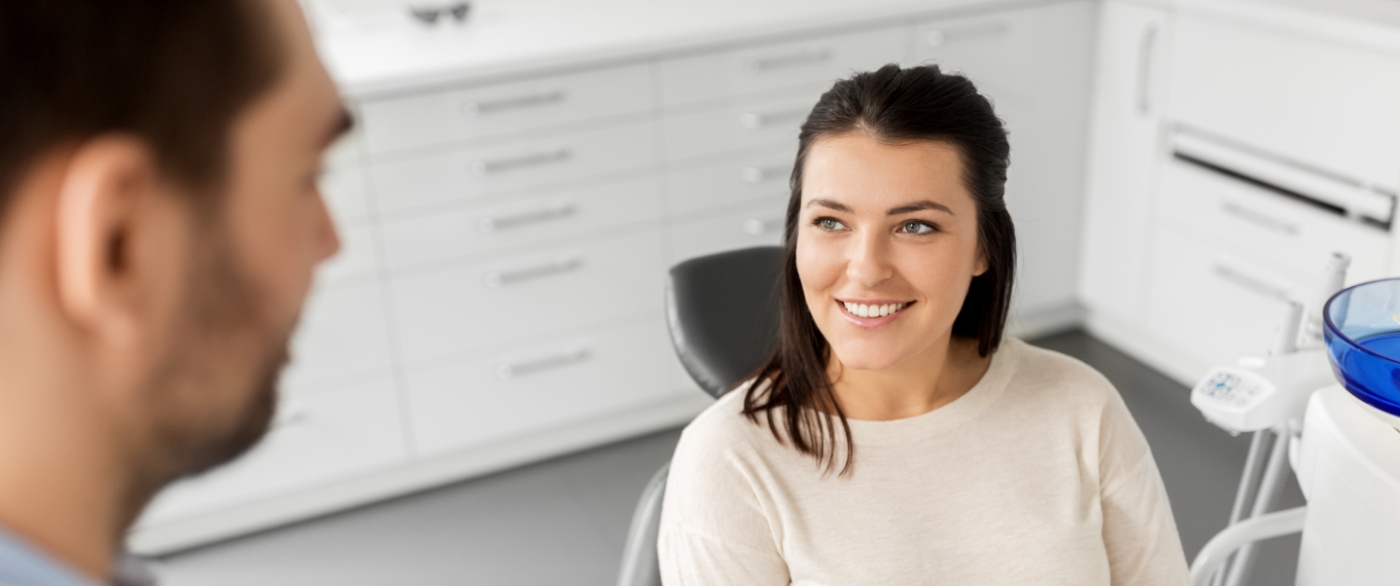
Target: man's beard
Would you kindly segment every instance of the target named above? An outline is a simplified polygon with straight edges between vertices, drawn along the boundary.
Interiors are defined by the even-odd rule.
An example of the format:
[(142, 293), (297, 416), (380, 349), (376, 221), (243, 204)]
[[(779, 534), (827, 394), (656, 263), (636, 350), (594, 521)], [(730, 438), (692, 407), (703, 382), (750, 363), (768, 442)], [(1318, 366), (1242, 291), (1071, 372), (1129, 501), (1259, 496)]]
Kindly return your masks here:
[(181, 318), (164, 362), (148, 387), (150, 403), (144, 406), (150, 420), (144, 453), (135, 454), (144, 473), (137, 481), (150, 494), (177, 478), (197, 474), (234, 459), (251, 449), (267, 432), (276, 409), (278, 378), (288, 359), (288, 342), (294, 324), (279, 328), (268, 326), (253, 285), (238, 269), (223, 230), (206, 230), (197, 245), (203, 249), (194, 255)]

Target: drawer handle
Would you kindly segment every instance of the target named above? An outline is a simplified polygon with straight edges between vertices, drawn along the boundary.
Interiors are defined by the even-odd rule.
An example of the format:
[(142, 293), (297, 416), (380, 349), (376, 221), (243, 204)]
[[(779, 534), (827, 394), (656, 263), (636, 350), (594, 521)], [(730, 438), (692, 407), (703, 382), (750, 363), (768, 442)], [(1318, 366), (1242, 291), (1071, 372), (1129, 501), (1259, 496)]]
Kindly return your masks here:
[(497, 288), (525, 281), (567, 273), (582, 268), (582, 259), (575, 255), (565, 255), (549, 262), (510, 270), (494, 271), (487, 273), (484, 278), (485, 286), (492, 288)]
[(830, 48), (822, 47), (792, 53), (751, 59), (747, 64), (750, 71), (760, 72), (821, 63), (830, 60), (833, 55)]
[(739, 123), (742, 127), (751, 130), (757, 130), (780, 123), (790, 122), (803, 119), (808, 113), (808, 108), (799, 108), (777, 112), (763, 113), (752, 112), (741, 114)]
[(1227, 281), (1259, 295), (1273, 299), (1286, 300), (1290, 298), (1287, 291), (1283, 289), (1221, 263), (1217, 262), (1213, 267), (1216, 275)]
[(569, 366), (588, 360), (593, 354), (586, 345), (581, 344), (550, 355), (533, 359), (499, 363), (495, 370), (498, 378), (505, 380)]
[(1138, 110), (1141, 115), (1148, 115), (1152, 112), (1153, 106), (1151, 99), (1151, 86), (1154, 55), (1157, 42), (1158, 30), (1156, 23), (1152, 23), (1146, 28), (1140, 41), (1138, 58), (1139, 62), (1137, 84)]
[(1299, 234), (1301, 230), (1297, 224), (1277, 219), (1261, 212), (1249, 209), (1230, 201), (1222, 202), (1222, 210), (1237, 218), (1269, 230), (1291, 236)]
[(942, 46), (950, 41), (972, 39), (981, 37), (996, 36), (1009, 32), (1010, 28), (1005, 22), (998, 22), (945, 29), (935, 29), (928, 32), (925, 36), (925, 42), (930, 46), (937, 47)]
[(751, 166), (747, 166), (741, 169), (741, 177), (746, 183), (756, 184), (768, 182), (786, 176), (790, 173), (790, 168), (785, 165), (776, 165), (767, 167)]
[(463, 103), (460, 109), (465, 116), (472, 117), (487, 115), (504, 111), (534, 108), (556, 104), (564, 101), (567, 95), (561, 89), (533, 94), (530, 94), (487, 101), (472, 101)]
[(500, 230), (509, 229), (531, 224), (547, 222), (565, 218), (575, 215), (578, 210), (573, 203), (562, 202), (535, 210), (505, 216), (481, 218), (477, 224), (480, 232), (490, 234)]
[(742, 228), (745, 233), (754, 236), (764, 236), (773, 233), (783, 225), (782, 220), (752, 218), (745, 220), (742, 224)]
[(566, 148), (558, 148), (545, 151), (507, 158), (494, 160), (482, 160), (473, 162), (471, 167), (474, 175), (483, 176), (516, 169), (541, 166), (559, 163), (566, 161), (571, 157), (571, 151)]

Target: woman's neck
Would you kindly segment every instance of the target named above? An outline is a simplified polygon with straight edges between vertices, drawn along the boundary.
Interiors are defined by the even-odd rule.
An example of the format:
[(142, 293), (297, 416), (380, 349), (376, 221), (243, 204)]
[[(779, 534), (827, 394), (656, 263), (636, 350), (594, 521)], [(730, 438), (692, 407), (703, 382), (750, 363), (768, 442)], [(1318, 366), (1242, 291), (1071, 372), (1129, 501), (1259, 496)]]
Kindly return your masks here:
[(908, 418), (924, 414), (949, 404), (967, 393), (984, 375), (990, 363), (990, 355), (985, 357), (978, 355), (976, 338), (952, 337), (940, 344), (934, 344), (924, 351), (893, 368), (875, 371), (846, 368), (833, 356), (829, 374), (836, 397), (846, 417), (855, 420), (884, 421)]

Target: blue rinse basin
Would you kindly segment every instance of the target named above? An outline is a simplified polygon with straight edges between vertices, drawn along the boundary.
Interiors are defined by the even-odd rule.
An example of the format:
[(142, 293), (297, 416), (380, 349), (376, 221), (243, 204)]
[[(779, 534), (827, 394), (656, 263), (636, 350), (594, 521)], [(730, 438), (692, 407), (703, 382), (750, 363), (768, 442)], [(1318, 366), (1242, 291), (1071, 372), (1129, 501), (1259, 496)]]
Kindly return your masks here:
[(1329, 300), (1324, 309), (1324, 339), (1334, 372), (1347, 390), (1363, 402), (1392, 415), (1400, 416), (1400, 277), (1363, 283), (1340, 291)]

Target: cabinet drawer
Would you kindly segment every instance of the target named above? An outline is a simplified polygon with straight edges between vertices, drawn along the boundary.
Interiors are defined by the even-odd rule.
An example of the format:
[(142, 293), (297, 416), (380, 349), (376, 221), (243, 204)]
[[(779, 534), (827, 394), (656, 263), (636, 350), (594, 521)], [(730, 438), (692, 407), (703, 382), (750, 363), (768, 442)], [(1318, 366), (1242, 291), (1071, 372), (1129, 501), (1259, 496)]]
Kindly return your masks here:
[(392, 378), (388, 376), (357, 381), (336, 392), (317, 394), (282, 400), (272, 431), (251, 452), (230, 464), (206, 474), (179, 482), (162, 492), (147, 510), (136, 528), (137, 533), (143, 527), (291, 490), (315, 485), (393, 465), (407, 458), (399, 404)]
[(1226, 175), (1173, 158), (1167, 164), (1162, 177), (1163, 184), (1157, 204), (1159, 216), (1166, 222), (1216, 239), (1228, 250), (1248, 254), (1292, 271), (1292, 275), (1305, 282), (1319, 278), (1332, 252), (1343, 252), (1351, 256), (1350, 280), (1368, 280), (1385, 276), (1389, 261), (1389, 237), (1379, 229), (1357, 223)]
[(669, 211), (673, 216), (683, 216), (702, 210), (749, 201), (779, 202), (784, 206), (790, 194), (789, 185), (795, 154), (784, 149), (763, 148), (750, 151), (745, 155), (702, 166), (671, 171), (664, 177)]
[(660, 310), (663, 271), (659, 232), (653, 229), (632, 235), (546, 250), (503, 260), (396, 278), (392, 285), (398, 337), (407, 362), (486, 349), (504, 341), (522, 339), (552, 331)]
[(815, 104), (820, 94), (804, 92), (779, 98), (749, 101), (716, 109), (689, 112), (668, 117), (664, 122), (664, 144), (667, 160), (677, 161), (748, 148), (766, 146), (775, 152), (788, 152), (795, 156), (800, 126)]
[(961, 73), (972, 79), (982, 93), (989, 95), (997, 105), (999, 114), (1003, 103), (1018, 101), (1024, 103), (1040, 101), (1043, 91), (1057, 92), (1064, 88), (1088, 84), (1087, 71), (1093, 34), (1093, 5), (1088, 2), (1073, 2), (957, 19), (944, 19), (921, 22), (915, 27), (914, 54), (917, 61), (935, 63), (946, 72)]
[(787, 199), (781, 198), (755, 206), (742, 208), (719, 215), (677, 224), (672, 227), (670, 245), (671, 265), (692, 258), (725, 251), (750, 247), (781, 244)]
[(391, 223), (383, 227), (388, 262), (391, 269), (444, 260), (548, 240), (557, 240), (626, 225), (659, 220), (661, 204), (659, 181), (654, 175), (599, 187), (548, 192), (504, 204), (472, 208)]
[(1171, 69), (1170, 112), (1180, 123), (1264, 150), (1285, 159), (1303, 162), (1361, 184), (1381, 186), (1395, 190), (1400, 179), (1400, 77), (1400, 57), (1350, 46), (1340, 41), (1277, 32), (1181, 14), (1175, 26)]
[(367, 102), (361, 107), (368, 148), (373, 155), (412, 147), (462, 141), (585, 120), (651, 110), (653, 93), (649, 66), (643, 64), (399, 98)]
[(678, 393), (670, 377), (675, 360), (664, 323), (659, 319), (650, 319), (638, 325), (617, 327), (590, 335), (563, 336), (555, 340), (506, 348), (491, 357), (451, 366), (408, 370), (407, 377), (415, 446), (424, 454), (495, 441), (568, 424), (641, 405)]
[(908, 27), (898, 26), (816, 38), (771, 44), (665, 61), (660, 66), (662, 102), (667, 106), (811, 84), (827, 85), (856, 71), (875, 69), (884, 64), (902, 61), (908, 54)]
[(628, 170), (654, 167), (657, 162), (654, 127), (650, 120), (546, 138), (522, 140), (486, 148), (456, 151), (418, 158), (378, 164), (371, 169), (378, 209), (382, 214), (430, 204), (459, 201), (495, 192), (566, 182)]
[(335, 288), (317, 287), (303, 310), (301, 322), (292, 340), (291, 360), (282, 377), (283, 391), (296, 394), (325, 389), (326, 385), (340, 381), (355, 380), (368, 375), (392, 371), (392, 357), (382, 284), (375, 282)]
[(1150, 331), (1174, 346), (1181, 353), (1196, 359), (1202, 369), (1214, 364), (1233, 364), (1240, 356), (1261, 355), (1272, 347), (1286, 310), (1285, 297), (1312, 294), (1311, 288), (1304, 289), (1277, 271), (1245, 258), (1221, 253), (1216, 245), (1195, 235), (1167, 228), (1159, 228), (1154, 243), (1154, 257), (1149, 282), (1147, 326)]

